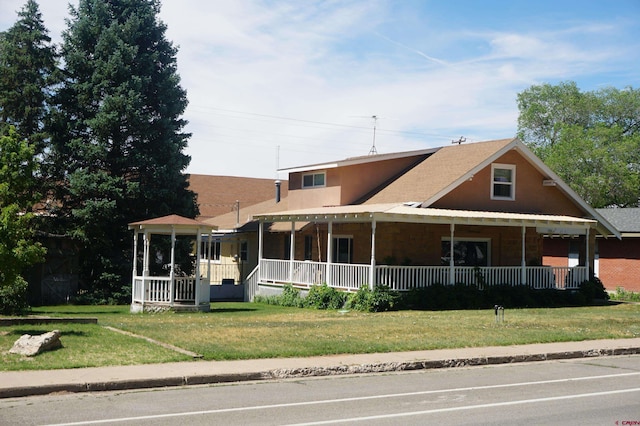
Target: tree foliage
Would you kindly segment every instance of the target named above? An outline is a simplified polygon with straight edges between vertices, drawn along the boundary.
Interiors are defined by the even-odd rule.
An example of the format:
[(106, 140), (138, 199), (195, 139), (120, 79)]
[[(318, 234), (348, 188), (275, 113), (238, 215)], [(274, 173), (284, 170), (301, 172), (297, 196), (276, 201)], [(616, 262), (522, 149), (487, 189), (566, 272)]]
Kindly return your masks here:
[(182, 131), (186, 123), (181, 117), (187, 105), (186, 92), (180, 87), (176, 61), (176, 49), (165, 38), (166, 26), (157, 19), (161, 2), (154, 0), (81, 0), (76, 8), (71, 7), (71, 18), (64, 33), (61, 54), (65, 64), (64, 79), (54, 98), (56, 107), (52, 115), (52, 158), (60, 184), (57, 198), (63, 203), (59, 215), (67, 220), (65, 226), (73, 237), (85, 245), (82, 251), (82, 278), (90, 291), (123, 299), (130, 285), (128, 280), (131, 266), (131, 236), (126, 223), (173, 213), (193, 217), (198, 213), (194, 194), (188, 190), (184, 172), (191, 158), (182, 153), (190, 135)]
[(0, 314), (14, 314), (21, 313), (27, 306), (27, 285), (21, 274), (25, 268), (42, 260), (46, 250), (36, 242), (32, 225), (33, 213), (25, 213), (26, 208), (35, 202), (31, 188), (36, 166), (33, 146), (19, 136), (13, 127), (6, 128), (6, 134), (0, 136)]
[(48, 100), (57, 75), (56, 52), (42, 20), (38, 5), (34, 0), (28, 0), (18, 14), (19, 18), (12, 27), (0, 35), (0, 121), (3, 126), (13, 125), (18, 134), (28, 139), (34, 146), (38, 155), (45, 149), (44, 121), (46, 117)]
[(607, 88), (591, 92), (581, 92), (573, 81), (554, 85), (546, 84), (534, 86), (517, 95), (520, 114), (518, 121), (518, 136), (549, 166), (583, 198), (595, 208), (611, 206), (627, 207), (637, 206), (640, 199), (640, 90), (629, 87), (625, 89)]

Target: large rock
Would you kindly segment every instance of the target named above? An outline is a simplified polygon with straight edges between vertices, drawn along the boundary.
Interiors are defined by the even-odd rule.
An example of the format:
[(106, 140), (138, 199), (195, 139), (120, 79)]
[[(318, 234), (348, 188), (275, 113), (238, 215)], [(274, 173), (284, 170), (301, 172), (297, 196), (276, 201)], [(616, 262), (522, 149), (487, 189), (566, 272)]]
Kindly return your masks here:
[(55, 330), (40, 335), (34, 336), (27, 334), (21, 336), (14, 344), (9, 352), (26, 356), (34, 356), (45, 351), (57, 349), (63, 346), (60, 340), (61, 331)]

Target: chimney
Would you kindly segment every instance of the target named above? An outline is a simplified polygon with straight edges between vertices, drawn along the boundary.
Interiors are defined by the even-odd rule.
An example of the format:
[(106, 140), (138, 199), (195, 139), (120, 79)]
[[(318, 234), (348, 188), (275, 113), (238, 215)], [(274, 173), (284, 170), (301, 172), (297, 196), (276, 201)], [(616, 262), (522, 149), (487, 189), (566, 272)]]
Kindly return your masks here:
[(275, 187), (276, 191), (275, 198), (276, 203), (279, 203), (281, 199), (281, 182), (280, 180), (276, 180), (275, 183)]

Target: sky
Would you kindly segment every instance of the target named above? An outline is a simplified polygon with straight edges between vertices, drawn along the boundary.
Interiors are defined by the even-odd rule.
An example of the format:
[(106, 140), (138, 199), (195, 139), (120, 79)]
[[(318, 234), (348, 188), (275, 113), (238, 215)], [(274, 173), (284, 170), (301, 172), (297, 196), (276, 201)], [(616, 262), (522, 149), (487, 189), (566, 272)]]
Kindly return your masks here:
[[(518, 117), (517, 95), (533, 85), (574, 81), (583, 92), (611, 88), (640, 87), (640, 0), (537, 0), (533, 1), (461, 0), (164, 0), (159, 18), (168, 26), (165, 37), (178, 47), (178, 72), (190, 102), (183, 117), (190, 122), (185, 130), (192, 134), (186, 153), (192, 157), (187, 173), (287, 179), (286, 173), (277, 170), (370, 154), (374, 145), (378, 154), (445, 146), (462, 138), (469, 142), (515, 137)], [(77, 0), (38, 0), (44, 21), (54, 43), (60, 43), (69, 3), (77, 5)], [(26, 0), (0, 0), (0, 32), (10, 28)]]

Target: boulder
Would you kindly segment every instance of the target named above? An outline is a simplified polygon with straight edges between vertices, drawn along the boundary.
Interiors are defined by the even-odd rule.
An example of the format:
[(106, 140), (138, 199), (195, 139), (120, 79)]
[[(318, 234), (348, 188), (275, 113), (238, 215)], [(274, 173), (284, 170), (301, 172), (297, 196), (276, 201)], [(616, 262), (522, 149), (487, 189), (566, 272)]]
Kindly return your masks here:
[(63, 346), (60, 340), (61, 331), (55, 330), (43, 334), (34, 336), (27, 334), (21, 336), (14, 344), (8, 353), (18, 354), (26, 356), (34, 356), (42, 352), (57, 349)]

